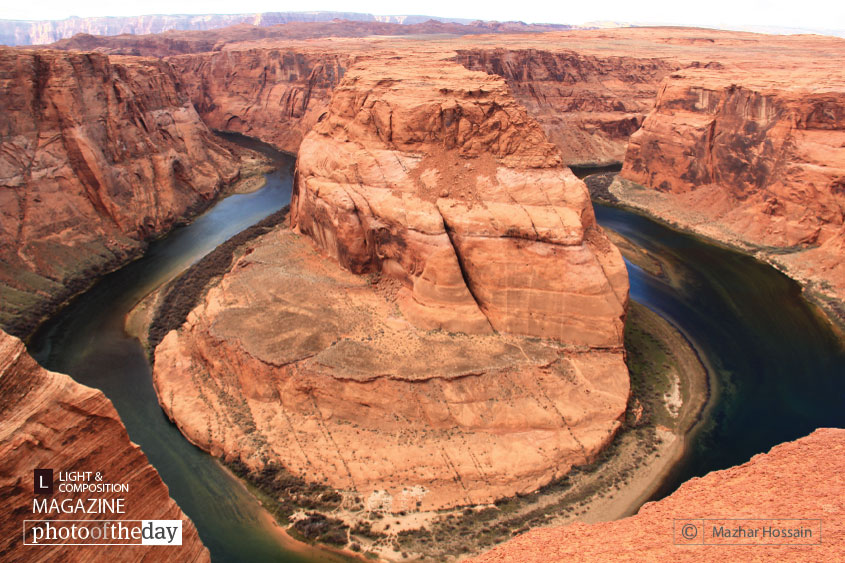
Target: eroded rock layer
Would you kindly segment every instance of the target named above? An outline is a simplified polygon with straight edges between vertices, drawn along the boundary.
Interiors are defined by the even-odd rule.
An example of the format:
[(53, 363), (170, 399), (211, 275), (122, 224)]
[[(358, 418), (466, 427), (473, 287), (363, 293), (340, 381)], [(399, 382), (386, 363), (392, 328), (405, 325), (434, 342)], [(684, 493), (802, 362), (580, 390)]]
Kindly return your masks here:
[(457, 61), (472, 70), (481, 70), (504, 77), (516, 97), (541, 124), (549, 140), (558, 146), (566, 164), (601, 164), (623, 161), (629, 136), (640, 127), (645, 116), (653, 107), (658, 83), (680, 64), (657, 58), (626, 56), (603, 56), (585, 55), (572, 50), (500, 49), (475, 49), (457, 50)]
[(203, 120), (212, 128), (237, 132), (258, 138), (284, 151), (295, 153), (304, 136), (326, 109), (332, 90), (343, 76), (347, 56), (339, 52), (322, 53), (288, 48), (259, 48), (255, 47), (175, 57), (169, 59), (181, 78), (185, 89)]
[(238, 158), (210, 133), (178, 86), (178, 80), (168, 64), (151, 60), (107, 57), (96, 54), (0, 49), (0, 224), (0, 325), (17, 334), (26, 335), (48, 310), (105, 269), (116, 266), (139, 252), (145, 239), (168, 230), (177, 221), (215, 195), (222, 186), (238, 176)]
[[(690, 69), (674, 74), (663, 84), (654, 110), (631, 139), (621, 176), (657, 191), (650, 202), (642, 200), (641, 204), (665, 217), (717, 239), (760, 252), (762, 256), (782, 265), (792, 275), (841, 300), (845, 299), (845, 266), (842, 249), (845, 241), (845, 82), (841, 73), (830, 75), (823, 69), (807, 68), (804, 75), (759, 71)], [(638, 201), (636, 190), (629, 190), (631, 200)], [(845, 40), (839, 50), (845, 55)]]
[[(7, 561), (210, 561), (209, 554), (202, 544), (194, 526), (169, 496), (167, 488), (138, 446), (131, 442), (112, 404), (100, 391), (78, 384), (66, 375), (43, 370), (28, 354), (22, 342), (0, 330), (0, 482), (5, 516), (0, 522), (0, 558)], [(27, 519), (72, 520), (112, 520), (117, 517), (122, 520), (183, 520), (181, 546), (27, 546), (22, 543), (23, 520)], [(33, 498), (86, 500), (92, 494), (55, 492), (52, 496), (33, 495), (33, 470), (37, 468), (53, 468), (56, 480), (60, 471), (100, 471), (106, 483), (128, 484), (128, 493), (95, 493), (96, 497), (110, 500), (124, 498), (125, 514), (33, 514)]]
[(396, 511), (478, 504), (538, 487), (591, 458), (612, 439), (626, 406), (629, 389), (621, 338), (629, 285), (621, 256), (597, 226), (585, 186), (569, 172), (537, 123), (515, 102), (502, 78), (471, 71), (451, 61), (425, 54), (397, 64), (390, 55), (357, 58), (335, 90), (329, 109), (301, 144), (291, 214), (296, 233), (278, 230), (243, 248), (230, 273), (211, 289), (179, 330), (170, 332), (156, 349), (154, 378), (161, 404), (186, 436), (203, 448), (256, 469), (275, 461), (303, 479), (327, 483), (376, 507)]
[(554, 342), (492, 334), (464, 335), (417, 329), (398, 310), (395, 282), (352, 274), (316, 253), (310, 240), (281, 228), (244, 247), (230, 272), (212, 288), (180, 329), (169, 333), (155, 351), (154, 381), (162, 407), (191, 441), (226, 460), (240, 460), (253, 469), (277, 462), (305, 481), (324, 483), (362, 501), (370, 510), (410, 511), (486, 503), (502, 496), (531, 491), (595, 456), (616, 432), (627, 402), (629, 383), (621, 349), (594, 350), (563, 346)]
[(479, 334), (492, 330), (553, 339), (573, 345), (619, 347), (629, 284), (621, 256), (597, 226), (586, 188), (563, 164), (555, 146), (547, 141), (541, 128), (512, 97), (503, 79), (422, 57), (398, 68), (390, 57), (358, 60), (335, 91), (329, 110), (301, 145), (291, 213), (296, 230), (309, 236), (329, 255), (354, 273), (380, 272), (401, 282), (399, 301), (403, 313), (419, 327)]
[[(473, 560), (486, 563), (511, 561), (532, 562), (561, 561), (671, 561), (690, 562), (735, 560), (742, 561), (827, 561), (841, 559), (845, 509), (845, 481), (841, 469), (845, 448), (845, 429), (822, 428), (803, 438), (774, 447), (769, 453), (757, 455), (745, 464), (688, 481), (669, 497), (643, 506), (637, 515), (617, 521), (590, 525), (578, 524), (556, 528), (543, 528), (531, 531)], [(814, 519), (799, 523), (814, 529), (815, 536), (785, 539), (759, 538), (714, 538), (711, 530), (700, 530), (700, 534), (708, 534), (711, 545), (694, 545), (702, 536), (687, 541), (680, 534), (680, 527), (685, 523), (700, 524), (700, 518), (724, 519), (720, 523), (727, 527), (743, 525), (749, 530), (761, 524), (753, 519), (788, 519), (768, 523), (775, 528), (782, 526), (794, 530), (800, 526), (794, 519)], [(716, 543), (755, 543), (782, 544), (780, 545), (712, 545)], [(812, 545), (787, 545), (800, 542)]]

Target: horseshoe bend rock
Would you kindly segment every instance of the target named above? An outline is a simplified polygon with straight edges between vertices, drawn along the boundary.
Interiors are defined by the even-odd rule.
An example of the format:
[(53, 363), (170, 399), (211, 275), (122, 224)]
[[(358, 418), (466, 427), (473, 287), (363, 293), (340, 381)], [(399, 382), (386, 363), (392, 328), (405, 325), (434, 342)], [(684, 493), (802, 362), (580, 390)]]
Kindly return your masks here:
[(610, 244), (598, 228), (585, 186), (562, 164), (559, 152), (545, 137), (539, 126), (512, 97), (504, 80), (442, 61), (412, 60), (399, 70), (391, 58), (372, 58), (351, 67), (336, 90), (330, 108), (301, 145), (291, 219), (297, 231), (309, 235), (323, 251), (354, 273), (380, 272), (401, 282), (399, 305), (405, 315), (420, 328), (480, 333), (492, 330), (553, 339), (572, 344), (619, 347), (628, 290), (627, 275), (618, 250)]
[[(0, 555), (4, 560), (119, 561), (210, 561), (209, 553), (202, 543), (193, 524), (169, 496), (167, 487), (137, 445), (133, 444), (111, 402), (99, 391), (77, 383), (68, 376), (42, 369), (28, 353), (19, 339), (0, 331), (0, 488), (3, 492), (5, 516), (0, 520)], [(137, 546), (87, 547), (23, 546), (22, 527), (24, 519), (72, 520), (76, 519), (183, 520), (182, 547)], [(100, 471), (107, 483), (126, 483), (129, 487), (128, 493), (94, 493), (95, 497), (104, 499), (125, 498), (126, 514), (33, 514), (33, 479), (33, 470), (37, 468), (54, 468), (54, 477), (58, 471)], [(55, 494), (42, 498), (62, 500), (92, 497), (90, 493), (63, 493), (56, 490)]]
[(481, 503), (535, 489), (592, 458), (614, 437), (630, 391), (621, 337), (628, 287), (622, 258), (597, 227), (584, 185), (568, 171), (535, 122), (513, 101), (503, 80), (447, 62), (421, 58), (401, 63), (375, 58), (359, 61), (345, 75), (326, 114), (301, 145), (292, 213), (295, 229), (279, 228), (239, 248), (230, 271), (213, 284), (179, 329), (171, 331), (155, 349), (154, 380), (161, 405), (188, 438), (202, 448), (255, 469), (275, 462), (307, 481), (320, 482), (391, 511), (424, 510)]

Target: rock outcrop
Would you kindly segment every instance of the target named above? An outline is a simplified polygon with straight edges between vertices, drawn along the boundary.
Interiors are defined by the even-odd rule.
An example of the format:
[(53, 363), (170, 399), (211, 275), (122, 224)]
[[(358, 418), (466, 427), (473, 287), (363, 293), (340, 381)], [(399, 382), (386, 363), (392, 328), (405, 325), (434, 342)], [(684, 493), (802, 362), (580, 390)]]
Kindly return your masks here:
[(549, 140), (558, 146), (567, 165), (620, 163), (624, 157), (628, 139), (641, 125), (645, 116), (653, 107), (658, 85), (664, 77), (679, 66), (677, 62), (656, 58), (625, 56), (602, 56), (586, 55), (569, 50), (512, 49), (458, 49), (457, 61), (472, 70), (481, 70), (504, 77), (517, 99), (542, 126)]
[(26, 335), (52, 307), (91, 281), (92, 277), (140, 253), (145, 239), (167, 231), (190, 212), (203, 206), (239, 174), (239, 159), (228, 146), (209, 131), (178, 86), (178, 80), (169, 64), (152, 60), (108, 57), (96, 54), (0, 49), (0, 186), (0, 325), (15, 334)]
[[(784, 268), (789, 274), (840, 301), (845, 300), (845, 267), (842, 250), (845, 238), (845, 81), (841, 74), (830, 74), (823, 68), (806, 68), (804, 76), (764, 68), (753, 71), (689, 69), (674, 74), (663, 84), (654, 110), (631, 139), (621, 176), (656, 191), (648, 194), (629, 189), (623, 197), (683, 226), (719, 240), (753, 251)], [(845, 54), (845, 41), (841, 41), (840, 52)]]
[[(769, 453), (757, 455), (745, 464), (688, 481), (669, 497), (643, 506), (637, 515), (617, 521), (590, 525), (578, 524), (556, 528), (543, 528), (531, 531), (473, 560), (480, 563), (518, 561), (527, 563), (553, 561), (615, 562), (622, 561), (669, 561), (690, 562), (735, 560), (748, 561), (772, 560), (793, 562), (841, 560), (845, 510), (845, 481), (841, 469), (845, 448), (845, 430), (824, 428), (798, 440), (776, 446)], [(679, 533), (684, 522), (699, 526), (702, 518), (722, 519), (724, 526), (740, 524), (753, 528), (756, 518), (817, 519), (803, 523), (818, 532), (814, 537), (797, 539), (814, 545), (693, 545), (706, 534), (716, 543), (798, 543), (792, 539), (768, 540), (712, 538), (712, 530), (698, 529), (699, 536), (688, 541)], [(796, 528), (795, 520), (769, 524)], [(732, 518), (750, 520), (730, 522)]]
[(257, 469), (274, 462), (307, 481), (323, 482), (381, 511), (424, 510), (490, 502), (498, 497), (533, 490), (593, 457), (613, 438), (630, 392), (621, 335), (629, 285), (621, 256), (597, 226), (585, 186), (569, 172), (537, 123), (515, 102), (504, 81), (436, 57), (420, 56), (396, 65), (389, 55), (361, 58), (346, 71), (327, 111), (301, 144), (292, 213), (296, 233), (280, 229), (241, 249), (231, 271), (212, 287), (179, 330), (170, 332), (156, 348), (154, 378), (162, 407), (190, 440), (215, 454)]
[(552, 339), (574, 345), (619, 347), (628, 289), (626, 272), (620, 255), (597, 226), (586, 188), (561, 162), (560, 155), (537, 124), (513, 98), (503, 79), (420, 57), (400, 69), (387, 57), (358, 61), (335, 91), (330, 109), (303, 142), (299, 153), (291, 219), (297, 230), (308, 235), (329, 255), (354, 273), (380, 272), (401, 282), (399, 301), (403, 314), (420, 328), (479, 333), (498, 331)]
[[(3, 560), (100, 561), (210, 561), (209, 553), (202, 544), (194, 526), (169, 496), (167, 488), (138, 446), (132, 443), (112, 404), (100, 391), (78, 384), (66, 375), (44, 370), (29, 356), (21, 340), (0, 331), (0, 480), (5, 516), (0, 521), (0, 556)], [(33, 520), (183, 520), (181, 547), (139, 546), (85, 547), (23, 546), (22, 531), (24, 519)], [(125, 514), (33, 514), (33, 471), (37, 468), (53, 468), (56, 479), (59, 471), (100, 471), (106, 483), (128, 484), (128, 493), (95, 493), (96, 498), (111, 499), (124, 498)], [(46, 499), (89, 498), (90, 494), (62, 493), (55, 489), (56, 493)]]
[(296, 153), (303, 138), (326, 109), (333, 89), (343, 76), (348, 56), (338, 52), (322, 52), (305, 49), (244, 47), (209, 53), (172, 57), (168, 60), (175, 68), (194, 106), (205, 122), (212, 128), (237, 132), (257, 138), (287, 152)]

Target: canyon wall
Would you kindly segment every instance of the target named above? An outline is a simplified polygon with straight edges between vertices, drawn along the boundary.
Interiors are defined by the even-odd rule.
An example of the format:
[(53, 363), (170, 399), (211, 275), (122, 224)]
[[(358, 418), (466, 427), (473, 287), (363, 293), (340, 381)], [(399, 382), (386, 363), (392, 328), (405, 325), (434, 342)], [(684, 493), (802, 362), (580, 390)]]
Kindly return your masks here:
[(44, 315), (51, 313), (57, 304), (89, 283), (93, 277), (141, 253), (144, 239), (164, 233), (193, 210), (210, 201), (222, 187), (238, 177), (240, 160), (229, 145), (216, 138), (200, 119), (187, 97), (180, 91), (178, 79), (168, 64), (153, 60), (107, 57), (99, 54), (3, 49), (0, 56), (0, 211), (0, 326), (17, 335), (27, 335)]
[[(0, 522), (0, 556), (3, 560), (100, 561), (210, 561), (209, 553), (202, 544), (194, 526), (169, 496), (167, 488), (138, 446), (132, 443), (112, 404), (100, 391), (78, 384), (66, 375), (43, 370), (28, 354), (22, 342), (0, 330), (0, 480), (5, 516)], [(126, 513), (118, 516), (122, 520), (183, 520), (181, 547), (159, 546), (66, 547), (58, 546), (24, 546), (22, 540), (23, 519), (48, 519), (56, 521), (77, 519), (104, 520), (116, 517), (110, 514), (33, 514), (33, 498), (64, 499), (86, 498), (91, 495), (56, 492), (52, 496), (33, 495), (33, 471), (37, 468), (53, 468), (56, 479), (59, 471), (100, 471), (106, 483), (125, 483), (130, 487), (128, 493), (104, 493), (95, 496), (106, 499), (125, 498)]]
[[(542, 528), (530, 531), (472, 560), (481, 563), (515, 561), (526, 562), (569, 561), (602, 562), (667, 561), (690, 562), (735, 560), (746, 561), (772, 560), (793, 562), (839, 560), (842, 552), (845, 479), (840, 468), (845, 454), (845, 429), (822, 428), (803, 438), (776, 446), (767, 453), (755, 456), (747, 463), (688, 481), (669, 497), (644, 505), (637, 515), (617, 521), (590, 525), (580, 523), (558, 528)], [(730, 527), (738, 524), (727, 519), (749, 519), (738, 523), (750, 529), (758, 525), (757, 518), (820, 519), (805, 524), (815, 528), (816, 535), (798, 540), (814, 545), (694, 545), (706, 535), (714, 543), (791, 543), (793, 539), (764, 539), (712, 538), (712, 530), (699, 529), (699, 536), (687, 541), (680, 533), (684, 522), (700, 525), (700, 518), (724, 519), (721, 524)], [(796, 523), (780, 522), (784, 527), (795, 528)]]
[(845, 266), (842, 261), (845, 232), (845, 83), (840, 75), (822, 74), (809, 68), (803, 77), (788, 72), (688, 69), (674, 74), (662, 85), (655, 108), (631, 139), (621, 177), (654, 190), (646, 193), (632, 189), (625, 190), (622, 200), (629, 200), (683, 226), (729, 244), (749, 249), (786, 270), (790, 275), (833, 298), (845, 301)]
[(504, 77), (517, 99), (542, 126), (549, 140), (558, 146), (566, 164), (602, 164), (622, 161), (630, 135), (640, 127), (646, 114), (652, 109), (658, 85), (663, 78), (678, 67), (678, 63), (658, 58), (584, 55), (573, 50), (500, 49), (458, 49), (456, 60), (471, 70), (481, 70)]
[(346, 510), (359, 501), (373, 509), (399, 512), (488, 503), (497, 498), (534, 490), (592, 458), (613, 439), (627, 404), (629, 386), (621, 335), (628, 297), (628, 280), (621, 256), (597, 225), (585, 186), (561, 162), (560, 154), (538, 125), (513, 98), (503, 78), (472, 71), (438, 56), (407, 55), (401, 66), (387, 53), (357, 58), (334, 91), (330, 105), (300, 146), (291, 216), (294, 231), (279, 229), (237, 251), (232, 270), (210, 288), (179, 329), (171, 331), (155, 349), (154, 381), (162, 407), (190, 440), (212, 453), (256, 469), (279, 463), (296, 477), (342, 490)]
[(327, 107), (332, 90), (342, 78), (348, 57), (336, 51), (323, 52), (270, 47), (266, 48), (238, 48), (218, 52), (172, 57), (168, 59), (179, 75), (186, 91), (202, 119), (212, 128), (237, 132), (257, 138), (287, 152), (296, 153), (303, 138)]

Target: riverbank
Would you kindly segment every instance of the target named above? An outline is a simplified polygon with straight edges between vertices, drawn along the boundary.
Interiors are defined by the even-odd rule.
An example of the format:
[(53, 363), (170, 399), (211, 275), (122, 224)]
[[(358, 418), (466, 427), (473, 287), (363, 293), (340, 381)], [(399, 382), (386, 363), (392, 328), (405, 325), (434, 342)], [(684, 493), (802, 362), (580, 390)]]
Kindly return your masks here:
[[(806, 268), (801, 266), (801, 254), (808, 249), (788, 249), (755, 245), (744, 240), (728, 229), (693, 209), (680, 209), (673, 201), (663, 194), (622, 178), (615, 173), (606, 173), (604, 178), (587, 183), (592, 195), (601, 201), (640, 214), (680, 232), (700, 237), (703, 241), (746, 254), (774, 268), (800, 284), (806, 299), (845, 341), (845, 303), (835, 292), (829, 282), (820, 276), (808, 274)], [(607, 182), (607, 177), (612, 177), (612, 181)]]

